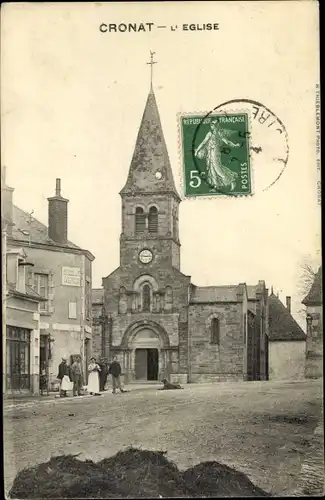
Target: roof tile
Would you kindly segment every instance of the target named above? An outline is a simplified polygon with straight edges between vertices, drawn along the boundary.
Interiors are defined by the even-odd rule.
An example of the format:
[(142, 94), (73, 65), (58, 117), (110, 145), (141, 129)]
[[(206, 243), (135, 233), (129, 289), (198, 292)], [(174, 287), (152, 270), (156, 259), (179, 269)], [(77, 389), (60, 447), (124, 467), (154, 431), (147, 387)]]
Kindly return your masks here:
[(237, 291), (238, 293), (238, 285), (230, 285), (228, 286), (217, 286), (197, 287), (193, 287), (191, 296), (190, 301), (191, 304), (197, 303), (214, 302), (238, 302)]
[(321, 305), (322, 303), (322, 267), (320, 267), (317, 272), (314, 279), (313, 283), (309, 292), (302, 302), (305, 305)]
[(269, 307), (269, 341), (291, 341), (304, 340), (306, 339), (306, 335), (298, 324), (278, 297), (276, 297), (272, 292), (268, 299)]
[[(55, 246), (63, 246), (49, 238), (48, 234), (48, 230), (47, 226), (43, 224), (33, 217), (31, 218), (31, 222), (29, 222), (30, 216), (29, 214), (13, 204), (13, 219), (14, 225), (12, 229), (12, 236), (16, 239), (25, 241), (29, 241), (29, 234), (23, 234), (26, 233), (30, 233), (31, 241), (35, 243), (47, 244)], [(73, 248), (79, 249), (81, 248), (69, 241), (65, 246)]]
[[(172, 192), (178, 196), (175, 186), (171, 166), (163, 133), (158, 109), (154, 93), (151, 91), (148, 96), (138, 134), (126, 184), (120, 194), (132, 192), (151, 193), (159, 193), (162, 191)], [(156, 177), (157, 170), (163, 175), (160, 179)]]

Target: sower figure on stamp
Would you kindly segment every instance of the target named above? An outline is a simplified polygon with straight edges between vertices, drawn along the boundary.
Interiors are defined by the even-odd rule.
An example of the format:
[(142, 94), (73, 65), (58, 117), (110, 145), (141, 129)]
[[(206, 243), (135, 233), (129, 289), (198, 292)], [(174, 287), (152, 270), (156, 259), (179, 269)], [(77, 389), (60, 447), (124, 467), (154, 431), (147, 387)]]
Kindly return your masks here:
[(122, 388), (120, 379), (121, 371), (121, 366), (119, 362), (118, 363), (117, 358), (115, 355), (111, 364), (109, 368), (109, 372), (112, 376), (112, 383), (113, 395), (114, 393), (115, 395), (117, 387), (119, 389), (121, 393), (125, 392)]
[(69, 367), (67, 364), (67, 358), (63, 357), (61, 362), (58, 368), (58, 375), (57, 377), (60, 381), (60, 397), (67, 397), (67, 391), (70, 387), (70, 384)]
[(225, 129), (221, 127), (217, 120), (213, 120), (210, 126), (210, 130), (195, 151), (195, 156), (205, 161), (206, 164), (207, 180), (210, 185), (213, 189), (220, 188), (229, 188), (231, 192), (235, 189), (237, 174), (222, 164), (222, 159), (221, 154), (222, 146), (227, 145), (233, 147), (239, 147), (240, 144), (234, 143), (227, 138), (228, 135), (233, 135), (234, 131)]
[(81, 396), (81, 391), (83, 383), (83, 373), (81, 360), (81, 356), (77, 356), (74, 362), (71, 367), (71, 376), (73, 383), (73, 395), (76, 396)]

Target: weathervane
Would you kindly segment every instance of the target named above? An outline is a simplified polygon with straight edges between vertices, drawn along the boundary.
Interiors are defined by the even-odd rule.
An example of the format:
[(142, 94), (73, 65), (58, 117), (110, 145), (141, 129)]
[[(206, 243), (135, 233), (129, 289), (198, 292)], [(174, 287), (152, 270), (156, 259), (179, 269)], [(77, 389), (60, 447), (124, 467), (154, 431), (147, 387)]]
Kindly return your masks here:
[(155, 52), (150, 51), (150, 62), (146, 62), (151, 66), (150, 71), (150, 88), (152, 91), (153, 71), (153, 65), (157, 63), (158, 62), (153, 60), (153, 59)]

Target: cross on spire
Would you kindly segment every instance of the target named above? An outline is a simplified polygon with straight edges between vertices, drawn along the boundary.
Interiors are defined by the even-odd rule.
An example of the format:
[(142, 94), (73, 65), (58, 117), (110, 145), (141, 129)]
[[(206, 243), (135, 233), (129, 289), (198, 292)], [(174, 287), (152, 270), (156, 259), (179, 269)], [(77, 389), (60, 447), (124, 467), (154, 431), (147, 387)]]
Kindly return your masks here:
[(153, 71), (153, 65), (157, 63), (158, 62), (153, 60), (155, 52), (150, 51), (150, 62), (148, 62), (146, 63), (150, 65), (150, 90), (152, 91)]

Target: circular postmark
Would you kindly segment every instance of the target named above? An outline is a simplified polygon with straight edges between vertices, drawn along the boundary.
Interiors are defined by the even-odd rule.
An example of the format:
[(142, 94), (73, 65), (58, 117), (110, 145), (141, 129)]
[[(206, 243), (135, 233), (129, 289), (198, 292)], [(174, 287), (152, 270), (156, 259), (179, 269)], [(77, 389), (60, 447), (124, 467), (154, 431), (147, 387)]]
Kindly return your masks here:
[(192, 124), (191, 145), (192, 169), (188, 181), (188, 196), (209, 195), (243, 196), (267, 190), (279, 180), (288, 162), (289, 154), (288, 134), (282, 121), (268, 108), (257, 101), (249, 99), (234, 99), (220, 104), (207, 113), (195, 114), (187, 113), (183, 120), (183, 138), (186, 124)]

